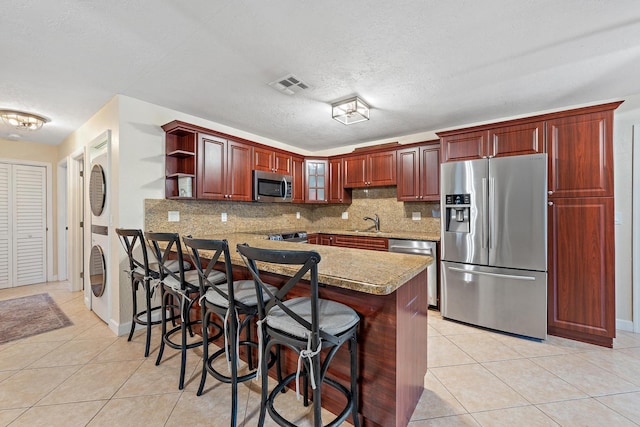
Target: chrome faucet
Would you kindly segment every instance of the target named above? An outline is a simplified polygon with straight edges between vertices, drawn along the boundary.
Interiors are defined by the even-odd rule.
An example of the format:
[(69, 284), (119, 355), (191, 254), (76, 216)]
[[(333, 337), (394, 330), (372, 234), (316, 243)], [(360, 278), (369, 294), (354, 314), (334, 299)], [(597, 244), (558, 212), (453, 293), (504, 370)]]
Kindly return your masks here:
[(377, 214), (374, 214), (375, 218), (372, 218), (368, 216), (364, 217), (363, 220), (370, 220), (374, 222), (375, 226), (375, 231), (378, 232), (380, 231), (380, 222), (379, 218)]

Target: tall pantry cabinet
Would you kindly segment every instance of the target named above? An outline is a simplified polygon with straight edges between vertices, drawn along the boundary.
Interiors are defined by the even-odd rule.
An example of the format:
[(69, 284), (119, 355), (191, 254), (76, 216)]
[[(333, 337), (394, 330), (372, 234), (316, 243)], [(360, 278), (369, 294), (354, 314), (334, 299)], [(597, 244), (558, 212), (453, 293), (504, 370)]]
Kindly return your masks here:
[(613, 111), (621, 103), (614, 103), (582, 110), (579, 114), (546, 120), (546, 141), (549, 160), (548, 179), (548, 330), (550, 334), (611, 347), (615, 336), (615, 284), (613, 152)]

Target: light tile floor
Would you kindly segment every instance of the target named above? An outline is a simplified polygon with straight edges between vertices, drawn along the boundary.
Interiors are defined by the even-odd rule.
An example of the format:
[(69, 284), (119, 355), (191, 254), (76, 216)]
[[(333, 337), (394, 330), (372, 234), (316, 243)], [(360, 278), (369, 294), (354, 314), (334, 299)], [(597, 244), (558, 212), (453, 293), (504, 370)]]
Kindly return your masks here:
[[(475, 328), (442, 319), (438, 312), (429, 311), (428, 373), (425, 378), (425, 389), (409, 426), (640, 426), (640, 334), (619, 331), (612, 350), (553, 337), (541, 342)], [(154, 365), (158, 347), (158, 331), (154, 329), (152, 353), (144, 359), (144, 334), (138, 331), (131, 343), (124, 337), (116, 337), (100, 319), (86, 309), (81, 292), (69, 292), (66, 282), (53, 283), (0, 290), (0, 300), (47, 291), (75, 324), (70, 327), (0, 345), (0, 426), (160, 426), (189, 425), (228, 426), (229, 422), (230, 389), (209, 376), (204, 396), (196, 397), (200, 373), (200, 351), (194, 350), (188, 357), (187, 384), (183, 392), (177, 389), (179, 359), (175, 351), (168, 349), (161, 366)], [(259, 403), (259, 387), (257, 382), (240, 386), (239, 396), (240, 406), (238, 418), (246, 426), (256, 426)], [(282, 410), (296, 417), (298, 425), (309, 425), (308, 411), (295, 400), (295, 393), (285, 393)], [(267, 418), (267, 426), (275, 425)]]

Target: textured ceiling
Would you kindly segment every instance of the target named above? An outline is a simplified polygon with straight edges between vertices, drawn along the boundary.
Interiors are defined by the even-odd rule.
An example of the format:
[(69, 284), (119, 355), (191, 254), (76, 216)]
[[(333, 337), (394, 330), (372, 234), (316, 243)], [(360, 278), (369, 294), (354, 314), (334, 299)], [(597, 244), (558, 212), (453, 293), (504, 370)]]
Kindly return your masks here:
[[(4, 1), (0, 18), (0, 107), (30, 111), (52, 119), (41, 131), (20, 134), (21, 139), (57, 145), (118, 93), (207, 119), (311, 151), (315, 151), (522, 114), (615, 99), (640, 93), (640, 7), (637, 0), (587, 0), (315, 1), (215, 1), (211, 0), (17, 1)], [(370, 121), (347, 126), (330, 119), (330, 103), (356, 93), (373, 106)], [(311, 86), (309, 90), (290, 96), (276, 91), (267, 84), (292, 72)], [(17, 132), (0, 123), (0, 139)]]

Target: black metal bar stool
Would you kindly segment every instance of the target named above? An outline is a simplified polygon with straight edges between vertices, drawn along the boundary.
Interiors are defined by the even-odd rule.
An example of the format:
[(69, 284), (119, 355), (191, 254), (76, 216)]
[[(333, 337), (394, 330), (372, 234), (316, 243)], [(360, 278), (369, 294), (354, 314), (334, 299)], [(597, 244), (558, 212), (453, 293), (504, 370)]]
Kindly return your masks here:
[[(318, 264), (321, 258), (317, 252), (261, 249), (244, 245), (236, 246), (254, 279), (258, 298), (259, 330), (262, 354), (267, 354), (273, 346), (282, 346), (293, 350), (298, 356), (298, 371), (290, 374), (279, 381), (272, 391), (268, 393), (267, 363), (264, 357), (261, 361), (262, 393), (259, 426), (264, 425), (266, 409), (274, 421), (282, 426), (295, 427), (293, 423), (282, 416), (274, 407), (274, 401), (290, 382), (295, 380), (298, 394), (298, 378), (301, 373), (300, 365), (304, 363), (304, 375), (311, 383), (313, 399), (313, 426), (322, 427), (321, 406), (322, 388), (327, 384), (345, 396), (347, 403), (335, 419), (325, 426), (330, 427), (340, 425), (351, 413), (355, 427), (359, 427), (358, 408), (357, 330), (360, 320), (358, 314), (348, 306), (334, 301), (318, 298)], [(289, 268), (297, 266), (297, 271), (275, 294), (264, 282), (257, 267), (259, 263), (279, 264)], [(347, 341), (350, 354), (350, 389), (327, 376), (328, 367), (339, 349)], [(309, 282), (309, 296), (285, 299), (292, 288), (304, 278)], [(328, 350), (323, 361), (320, 352), (324, 349)]]
[[(138, 229), (127, 229), (117, 228), (116, 232), (128, 256), (129, 262), (129, 269), (128, 273), (131, 280), (133, 313), (130, 332), (127, 341), (131, 341), (137, 324), (144, 326), (146, 329), (145, 357), (148, 357), (150, 348), (151, 330), (153, 325), (160, 324), (160, 320), (152, 321), (152, 312), (162, 309), (160, 305), (152, 307), (151, 299), (154, 292), (153, 283), (161, 277), (157, 268), (157, 264), (150, 264), (147, 253), (142, 230)], [(140, 287), (143, 289), (145, 298), (145, 310), (138, 311), (137, 293)]]
[[(217, 315), (223, 325), (225, 340), (223, 348), (210, 355), (207, 344), (203, 348), (203, 363), (201, 380), (197, 395), (202, 395), (208, 373), (221, 382), (232, 384), (231, 426), (236, 426), (238, 401), (237, 392), (239, 383), (255, 378), (257, 364), (253, 361), (252, 348), (258, 353), (258, 343), (252, 340), (253, 321), (258, 311), (254, 280), (233, 280), (233, 272), (227, 240), (209, 240), (184, 237), (183, 241), (199, 273), (200, 285), (200, 301), (203, 322), (202, 326), (203, 342), (208, 341), (208, 328), (213, 323), (212, 314)], [(218, 262), (223, 263), (227, 279), (226, 283), (217, 284), (210, 282), (211, 273)], [(243, 375), (238, 375), (238, 365), (240, 361), (239, 348), (245, 347), (249, 372)], [(222, 372), (214, 367), (214, 361), (222, 356), (226, 356), (228, 372)], [(207, 255), (208, 261), (205, 267), (199, 251), (210, 251)], [(245, 339), (240, 341), (240, 334), (245, 331)], [(270, 286), (271, 292), (276, 292), (277, 288)]]
[[(146, 232), (145, 236), (157, 259), (160, 273), (162, 339), (155, 365), (160, 365), (165, 345), (181, 351), (181, 365), (179, 381), (179, 389), (183, 390), (187, 350), (204, 345), (202, 339), (187, 343), (187, 334), (194, 337), (192, 326), (202, 324), (202, 319), (192, 319), (190, 311), (199, 297), (198, 270), (185, 271), (183, 254), (178, 233), (162, 233)], [(220, 283), (226, 281), (225, 273), (213, 270), (208, 278), (211, 283)], [(175, 253), (179, 271), (175, 272), (170, 268), (172, 262), (170, 256)], [(167, 322), (180, 320), (180, 324), (167, 330)], [(174, 341), (174, 335), (180, 333), (180, 342)], [(216, 336), (208, 338), (212, 341)], [(170, 313), (169, 318), (166, 313)]]

